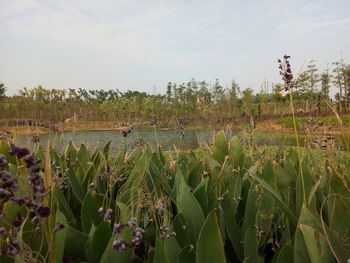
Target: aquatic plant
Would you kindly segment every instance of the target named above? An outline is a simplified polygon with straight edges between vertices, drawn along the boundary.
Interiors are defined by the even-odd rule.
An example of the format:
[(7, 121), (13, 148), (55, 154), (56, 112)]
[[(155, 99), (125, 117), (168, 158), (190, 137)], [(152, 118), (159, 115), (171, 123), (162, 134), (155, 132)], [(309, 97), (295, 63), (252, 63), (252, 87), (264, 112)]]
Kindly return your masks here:
[(346, 262), (350, 257), (350, 160), (348, 152), (337, 152), (336, 157), (330, 157), (321, 150), (304, 149), (300, 152), (305, 185), (306, 204), (304, 198), (299, 173), (299, 158), (294, 148), (267, 148), (261, 151), (253, 145), (246, 149), (235, 136), (228, 142), (224, 132), (219, 132), (211, 149), (200, 154), (195, 152), (177, 152), (174, 159), (170, 159), (159, 149), (154, 149), (148, 144), (136, 148), (130, 153), (122, 152), (116, 155), (109, 154), (110, 142), (101, 151), (89, 152), (84, 144), (77, 148), (70, 142), (62, 155), (52, 148), (44, 149), (40, 147), (33, 153), (17, 155), (20, 151), (7, 140), (0, 140), (0, 262), (204, 262)]

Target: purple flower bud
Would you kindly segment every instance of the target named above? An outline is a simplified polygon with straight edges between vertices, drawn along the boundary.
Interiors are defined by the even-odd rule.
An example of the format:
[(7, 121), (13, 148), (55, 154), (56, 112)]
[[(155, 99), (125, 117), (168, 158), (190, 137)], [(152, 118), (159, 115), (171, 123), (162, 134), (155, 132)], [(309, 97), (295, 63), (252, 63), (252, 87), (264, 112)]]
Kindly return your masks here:
[(7, 165), (8, 163), (6, 157), (2, 154), (0, 154), (0, 167), (3, 167)]
[(97, 211), (97, 213), (101, 216), (103, 216), (104, 212), (104, 211), (103, 207), (100, 207)]
[(113, 248), (119, 250), (123, 244), (125, 248), (124, 241), (120, 239), (117, 240), (114, 240), (112, 244), (112, 246)]
[(48, 207), (41, 206), (37, 211), (41, 218), (42, 217), (44, 218), (49, 216), (50, 214), (50, 208)]
[(133, 218), (131, 218), (129, 222), (128, 221), (128, 225), (131, 226), (129, 227), (136, 226), (137, 222), (137, 220), (134, 216)]
[(6, 229), (4, 227), (0, 227), (0, 236), (5, 236), (7, 233)]
[(30, 151), (26, 148), (22, 148), (14, 146), (16, 145), (11, 145), (11, 152), (10, 150), (9, 154), (14, 155), (15, 155), (20, 159), (29, 154), (30, 154)]

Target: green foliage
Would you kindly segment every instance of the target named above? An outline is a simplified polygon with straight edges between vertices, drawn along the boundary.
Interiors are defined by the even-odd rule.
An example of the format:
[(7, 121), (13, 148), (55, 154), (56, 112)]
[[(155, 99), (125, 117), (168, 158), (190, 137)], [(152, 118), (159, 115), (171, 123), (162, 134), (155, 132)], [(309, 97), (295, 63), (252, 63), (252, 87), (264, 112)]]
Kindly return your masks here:
[[(209, 152), (180, 152), (170, 157), (158, 149), (154, 151), (148, 144), (129, 153), (109, 154), (109, 143), (102, 152), (96, 151), (92, 155), (83, 144), (78, 150), (70, 143), (63, 155), (52, 149), (45, 153), (44, 149), (38, 149), (35, 155), (43, 163), (28, 165), (29, 155), (19, 158), (10, 154), (10, 141), (0, 141), (0, 157), (8, 161), (0, 167), (0, 188), (5, 188), (6, 172), (10, 172), (19, 184), (10, 200), (0, 196), (0, 212), (4, 214), (0, 222), (4, 234), (0, 236), (1, 251), (14, 247), (12, 254), (0, 256), (1, 262), (62, 262), (63, 258), (76, 262), (241, 262), (346, 262), (350, 256), (350, 190), (350, 164), (347, 153), (338, 153), (331, 158), (317, 151), (303, 150), (302, 154), (307, 202), (303, 201), (298, 171), (299, 162), (293, 149), (277, 148), (266, 149), (263, 153), (257, 148), (246, 149), (235, 136), (228, 142), (224, 133), (220, 132)], [(34, 174), (43, 179), (43, 194), (34, 198), (32, 181), (27, 182)], [(47, 207), (51, 209), (48, 215), (40, 217), (34, 205)], [(20, 198), (34, 202), (26, 205)], [(13, 245), (13, 241), (17, 241), (19, 247)], [(37, 219), (33, 219), (33, 210)]]
[[(317, 117), (313, 118), (311, 124), (307, 121), (311, 118), (297, 118), (296, 120), (298, 129), (302, 129), (304, 127), (308, 127), (308, 126), (312, 128), (318, 126), (320, 128), (324, 125), (336, 127), (340, 127), (340, 125), (339, 120), (335, 117), (337, 116), (328, 116), (326, 117)], [(293, 128), (294, 126), (293, 122), (293, 118), (289, 117), (285, 117), (278, 120), (277, 123), (287, 128)], [(349, 127), (350, 123), (350, 119), (349, 115), (342, 115), (344, 116), (340, 116), (342, 122), (342, 126)], [(318, 124), (321, 121), (322, 125)]]

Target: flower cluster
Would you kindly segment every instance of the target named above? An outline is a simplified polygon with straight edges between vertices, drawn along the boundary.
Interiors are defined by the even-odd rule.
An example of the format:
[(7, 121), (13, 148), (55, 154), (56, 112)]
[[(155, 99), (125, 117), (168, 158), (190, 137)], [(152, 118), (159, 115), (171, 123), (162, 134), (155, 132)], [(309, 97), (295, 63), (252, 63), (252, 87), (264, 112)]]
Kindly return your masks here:
[(142, 139), (136, 139), (135, 141), (128, 143), (128, 147), (132, 149), (139, 148), (146, 144), (146, 141)]
[(177, 128), (177, 132), (182, 140), (182, 138), (183, 138), (185, 134), (185, 130), (183, 126), (179, 124), (178, 124)]
[(113, 214), (113, 210), (110, 208), (106, 210), (106, 213), (103, 208), (104, 207), (100, 207), (97, 211), (97, 212), (102, 218), (103, 216), (105, 220), (114, 220), (115, 218), (115, 216)]
[(123, 125), (124, 127), (124, 128), (120, 130), (120, 132), (123, 137), (127, 137), (129, 133), (130, 134), (132, 132), (133, 128), (131, 126), (127, 125)]
[(2, 245), (0, 252), (0, 256), (4, 255), (4, 256), (8, 255), (13, 256), (19, 254), (21, 249), (17, 240), (16, 241), (16, 236), (24, 219), (20, 214), (17, 214), (17, 216), (12, 223), (12, 228), (8, 229), (7, 231), (5, 227), (0, 227), (0, 236), (3, 242)]
[(290, 56), (286, 55), (284, 55), (283, 60), (279, 59), (278, 60), (280, 72), (280, 76), (281, 75), (285, 85), (284, 84), (285, 91), (289, 91), (293, 86), (293, 76), (291, 68), (290, 61), (289, 63)]
[(165, 206), (164, 205), (163, 203), (159, 201), (155, 206), (155, 210), (157, 211), (159, 215), (162, 215), (164, 211)]
[(158, 121), (156, 117), (154, 116), (152, 116), (151, 119), (151, 126), (152, 126), (156, 125)]
[(37, 165), (41, 162), (32, 156), (30, 162), (26, 162), (29, 169), (29, 173), (28, 180), (32, 190), (31, 202), (28, 202), (27, 207), (30, 208), (28, 215), (32, 222), (32, 223), (36, 223), (39, 218), (44, 218), (50, 216), (50, 208), (43, 205), (43, 197), (46, 195), (44, 181), (39, 172), (43, 170)]
[(32, 142), (36, 144), (40, 142), (40, 137), (37, 135), (33, 135), (31, 139)]
[(8, 163), (6, 157), (2, 154), (0, 154), (0, 168), (1, 168), (5, 167)]
[(26, 164), (27, 168), (29, 168), (42, 162), (41, 161), (40, 159), (36, 159), (33, 154), (28, 157), (24, 159), (24, 160)]
[(160, 234), (161, 238), (166, 239), (170, 238), (171, 237), (176, 237), (176, 232), (170, 232), (168, 227), (167, 226), (163, 224), (159, 229), (160, 229)]
[[(15, 193), (18, 188), (17, 180), (16, 176), (15, 176), (8, 172), (4, 170), (1, 170), (0, 173), (0, 201), (5, 202), (11, 199), (15, 198)], [(7, 162), (6, 159), (2, 162)]]
[(69, 178), (67, 174), (67, 171), (63, 172), (65, 173), (60, 172), (57, 174), (58, 184), (59, 188), (62, 190), (67, 190), (68, 188)]
[(10, 239), (5, 246), (4, 245), (0, 251), (0, 256), (4, 255), (4, 256), (8, 255), (10, 256), (14, 256), (20, 253), (20, 249), (21, 251), (18, 241), (15, 239)]
[(14, 146), (16, 145), (11, 144), (11, 149), (9, 153), (11, 155), (15, 155), (20, 159), (24, 157), (29, 154), (30, 154), (30, 151), (26, 148), (22, 148)]
[(143, 243), (143, 239), (144, 229), (137, 227), (136, 228), (137, 224), (136, 218), (131, 218), (129, 222), (126, 224), (115, 224), (113, 228), (113, 233), (115, 234), (119, 233), (125, 228), (135, 228), (133, 232), (133, 234), (131, 242), (127, 242), (127, 241), (120, 238), (116, 239), (112, 244), (112, 247), (117, 250), (124, 250), (128, 248), (134, 248), (138, 246), (142, 243)]

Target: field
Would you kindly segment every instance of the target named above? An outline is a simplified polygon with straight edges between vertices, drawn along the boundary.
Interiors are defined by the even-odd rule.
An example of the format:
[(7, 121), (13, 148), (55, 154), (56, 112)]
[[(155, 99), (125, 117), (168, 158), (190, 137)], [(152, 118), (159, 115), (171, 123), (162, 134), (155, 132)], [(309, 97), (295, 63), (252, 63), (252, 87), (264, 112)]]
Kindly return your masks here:
[(33, 153), (11, 144), (9, 139), (2, 138), (0, 149), (1, 184), (0, 195), (1, 220), (0, 225), (1, 262), (224, 262), (347, 262), (350, 257), (350, 160), (348, 152), (337, 149), (330, 138), (323, 146), (301, 149), (282, 147), (257, 147), (252, 144), (243, 146), (236, 136), (227, 142), (224, 132), (216, 135), (215, 143), (209, 151), (165, 152), (146, 144), (131, 151), (110, 155), (108, 143), (102, 151), (89, 152), (84, 144), (76, 148), (71, 142), (62, 155), (52, 148), (43, 149), (37, 144)]

